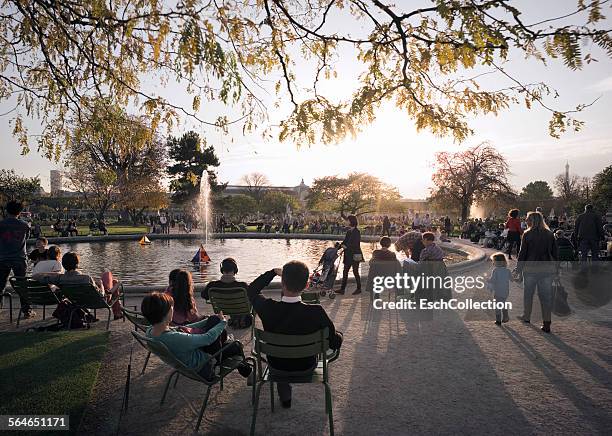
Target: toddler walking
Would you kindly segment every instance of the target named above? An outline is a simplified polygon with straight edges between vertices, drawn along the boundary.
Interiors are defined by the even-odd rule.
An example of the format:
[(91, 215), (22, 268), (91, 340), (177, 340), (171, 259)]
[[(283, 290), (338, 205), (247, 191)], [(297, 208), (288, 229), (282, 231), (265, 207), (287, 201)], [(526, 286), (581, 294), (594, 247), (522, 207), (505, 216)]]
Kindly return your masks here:
[[(512, 277), (511, 271), (507, 267), (507, 260), (505, 254), (498, 252), (492, 255), (491, 259), (493, 263), (493, 270), (488, 283), (490, 291), (493, 293), (495, 301), (499, 303), (505, 303), (509, 295), (509, 284)], [(508, 309), (497, 309), (496, 307), (495, 312), (496, 319), (495, 324), (499, 325), (509, 321)]]

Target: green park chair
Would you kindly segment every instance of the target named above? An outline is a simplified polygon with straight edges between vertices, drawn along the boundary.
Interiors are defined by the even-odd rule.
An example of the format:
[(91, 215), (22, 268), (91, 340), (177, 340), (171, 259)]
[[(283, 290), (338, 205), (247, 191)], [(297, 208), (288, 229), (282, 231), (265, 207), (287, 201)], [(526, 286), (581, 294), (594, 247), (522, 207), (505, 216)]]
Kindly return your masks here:
[(106, 309), (108, 312), (108, 316), (106, 326), (106, 330), (109, 330), (112, 312), (111, 308), (113, 304), (123, 297), (123, 293), (113, 298), (110, 302), (107, 302), (105, 297), (99, 293), (97, 288), (91, 284), (62, 284), (60, 287), (63, 296), (69, 300), (74, 306), (68, 325), (72, 325), (72, 316), (75, 311), (79, 309), (87, 310), (91, 309), (95, 310), (100, 309)]
[(558, 248), (558, 260), (559, 264), (565, 262), (567, 266), (569, 263), (576, 260), (576, 256), (573, 248), (569, 246), (562, 246)]
[(247, 294), (247, 290), (241, 287), (225, 288), (217, 288), (213, 287), (209, 289), (209, 299), (215, 313), (223, 312), (227, 316), (251, 316), (251, 340), (253, 337), (254, 328), (255, 322), (255, 315)]
[[(61, 299), (61, 294), (53, 290), (47, 285), (34, 280), (28, 277), (10, 277), (10, 283), (15, 292), (19, 295), (21, 301), (26, 302), (32, 306), (36, 306), (39, 305), (43, 307), (43, 320), (46, 318), (46, 306), (48, 305), (57, 306)], [(22, 312), (20, 309), (16, 324), (18, 328), (22, 316)]]
[(0, 293), (0, 309), (4, 309), (4, 298), (8, 299), (9, 305), (8, 312), (9, 310), (9, 321), (12, 325), (13, 319), (13, 296), (12, 294), (9, 290), (5, 289)]
[[(250, 434), (255, 435), (256, 420), (258, 409), (259, 398), (262, 386), (266, 383), (270, 383), (271, 409), (274, 413), (274, 384), (279, 382), (295, 384), (314, 383), (323, 383), (325, 390), (325, 409), (329, 419), (330, 435), (334, 435), (332, 397), (329, 382), (329, 373), (328, 364), (338, 358), (339, 351), (329, 351), (329, 330), (326, 328), (307, 335), (288, 335), (266, 332), (255, 328), (255, 353), (257, 357), (257, 373), (261, 375), (256, 384), (255, 399)], [(264, 360), (262, 354), (267, 358), (271, 357), (280, 358), (304, 358), (316, 355), (319, 361), (313, 373), (308, 375), (292, 375), (286, 371), (276, 371), (268, 365), (263, 371), (262, 364)]]
[(388, 298), (390, 302), (392, 293), (395, 302), (399, 292), (404, 290), (392, 289), (387, 289), (383, 292), (378, 294), (373, 291), (374, 285), (374, 277), (394, 277), (398, 274), (402, 274), (402, 267), (399, 261), (387, 260), (370, 260), (369, 265), (368, 278), (367, 276), (365, 291), (370, 294), (370, 299), (373, 300), (376, 298), (383, 298), (384, 294), (388, 292)]
[(315, 292), (302, 292), (301, 297), (303, 302), (309, 304), (320, 304), (319, 292), (317, 291), (313, 291)]
[[(122, 310), (125, 319), (134, 325), (134, 331), (138, 332), (139, 330), (144, 333), (151, 325), (141, 313), (136, 311), (130, 310), (123, 307)], [(150, 358), (151, 352), (149, 351), (146, 357), (143, 367), (141, 371), (141, 376), (145, 372), (148, 362)]]
[[(215, 365), (215, 374), (211, 381), (204, 378), (196, 371), (183, 364), (164, 344), (159, 341), (150, 339), (146, 336), (136, 332), (131, 332), (135, 339), (150, 353), (154, 354), (173, 369), (166, 383), (164, 391), (161, 399), (160, 406), (164, 403), (170, 384), (175, 376), (174, 385), (175, 389), (180, 375), (208, 386), (207, 387), (198, 418), (194, 433), (197, 433), (204, 415), (212, 387), (217, 384), (221, 385), (219, 390), (223, 390), (223, 379), (232, 372), (237, 369), (242, 361), (241, 356), (235, 356), (225, 359), (222, 358), (222, 352), (232, 344), (229, 343), (210, 357), (219, 363)], [(253, 363), (254, 379), (257, 379), (257, 370), (254, 364), (254, 358), (245, 358)], [(255, 384), (254, 382), (252, 393), (252, 402), (255, 402)]]

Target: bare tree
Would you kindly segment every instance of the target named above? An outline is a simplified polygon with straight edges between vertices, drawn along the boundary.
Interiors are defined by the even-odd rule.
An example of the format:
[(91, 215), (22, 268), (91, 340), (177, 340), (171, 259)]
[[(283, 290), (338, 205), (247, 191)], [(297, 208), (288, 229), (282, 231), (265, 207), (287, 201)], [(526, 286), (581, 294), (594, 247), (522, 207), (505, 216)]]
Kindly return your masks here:
[(431, 200), (451, 206), (456, 206), (460, 208), (462, 220), (466, 220), (472, 204), (479, 201), (495, 198), (508, 198), (516, 196), (508, 180), (509, 167), (504, 157), (492, 146), (487, 141), (461, 152), (452, 153), (442, 152), (436, 154), (435, 172), (431, 178), (435, 186), (431, 190)]
[[(567, 204), (579, 199), (582, 197), (585, 185), (585, 179), (575, 174), (570, 174), (562, 173), (555, 177), (553, 184), (560, 198)], [(588, 178), (586, 178), (586, 184), (588, 187)]]
[(246, 174), (239, 180), (247, 186), (247, 190), (249, 194), (258, 201), (262, 198), (263, 190), (266, 186), (269, 186), (269, 179), (264, 174), (256, 172), (252, 172), (254, 173)]

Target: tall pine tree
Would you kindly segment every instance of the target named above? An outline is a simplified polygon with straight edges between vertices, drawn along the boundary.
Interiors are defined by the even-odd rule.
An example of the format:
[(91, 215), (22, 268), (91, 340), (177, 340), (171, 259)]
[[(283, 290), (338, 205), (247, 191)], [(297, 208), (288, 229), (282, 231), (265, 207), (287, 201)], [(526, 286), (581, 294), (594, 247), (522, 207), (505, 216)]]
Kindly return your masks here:
[(199, 192), (200, 181), (203, 172), (207, 170), (209, 177), (209, 182), (212, 190), (217, 191), (223, 188), (217, 182), (216, 174), (212, 168), (220, 166), (219, 160), (215, 153), (213, 146), (205, 146), (198, 133), (190, 130), (179, 138), (171, 137), (167, 140), (168, 154), (172, 164), (168, 167), (168, 172), (171, 178), (170, 189), (172, 193), (172, 200), (176, 203), (180, 204), (194, 199)]

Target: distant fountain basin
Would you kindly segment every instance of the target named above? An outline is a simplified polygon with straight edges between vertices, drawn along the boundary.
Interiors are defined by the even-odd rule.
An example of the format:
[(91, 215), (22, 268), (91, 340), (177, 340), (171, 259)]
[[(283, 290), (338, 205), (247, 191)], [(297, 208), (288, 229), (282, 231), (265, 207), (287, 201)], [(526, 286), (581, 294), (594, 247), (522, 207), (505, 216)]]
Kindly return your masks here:
[[(162, 289), (166, 286), (168, 273), (175, 268), (184, 268), (192, 272), (195, 283), (200, 286), (212, 279), (220, 277), (219, 264), (223, 258), (231, 256), (237, 260), (239, 267), (239, 278), (248, 282), (269, 269), (281, 266), (289, 260), (300, 260), (306, 263), (311, 270), (316, 266), (325, 248), (331, 245), (333, 240), (342, 239), (341, 235), (254, 233), (233, 233), (212, 235), (205, 247), (212, 261), (205, 265), (195, 265), (190, 262), (204, 238), (203, 234), (193, 234), (150, 235), (153, 244), (146, 246), (141, 246), (137, 243), (138, 235), (115, 235), (107, 237), (55, 238), (50, 238), (50, 243), (59, 245), (63, 253), (74, 250), (81, 256), (81, 265), (84, 272), (95, 276), (107, 269), (111, 270), (126, 286), (144, 289)], [(470, 246), (463, 248), (458, 244), (443, 244), (447, 257), (447, 263), (451, 269), (473, 262), (477, 254), (469, 251), (477, 249)], [(362, 248), (366, 260), (371, 259), (371, 253), (376, 247), (377, 237), (363, 236)], [(362, 265), (361, 271), (362, 275), (367, 273), (367, 262)]]

